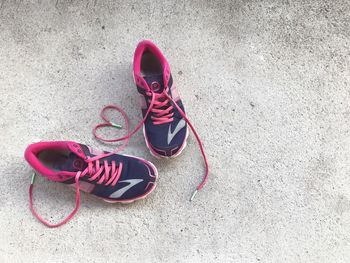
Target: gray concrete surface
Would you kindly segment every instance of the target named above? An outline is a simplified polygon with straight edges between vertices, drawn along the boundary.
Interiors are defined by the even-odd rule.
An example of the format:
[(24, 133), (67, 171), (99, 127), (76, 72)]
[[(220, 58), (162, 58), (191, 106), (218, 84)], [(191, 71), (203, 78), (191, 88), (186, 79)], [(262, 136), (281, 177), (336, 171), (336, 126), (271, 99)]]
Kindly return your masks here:
[[(0, 262), (318, 262), (350, 262), (350, 75), (349, 67), (350, 5), (348, 0), (330, 1), (103, 1), (98, 0), (82, 1), (19, 1), (1, 0), (0, 5), (0, 128), (2, 153), (0, 160)], [(190, 118), (201, 136), (210, 162), (211, 174), (208, 183), (192, 203), (187, 200), (204, 172), (197, 144), (193, 136), (189, 137), (189, 145), (180, 158), (168, 161), (158, 161), (151, 156), (145, 146), (141, 132), (135, 135), (125, 153), (141, 156), (155, 162), (161, 177), (156, 191), (146, 200), (129, 205), (113, 205), (102, 202), (86, 194), (82, 194), (81, 209), (73, 220), (60, 229), (48, 229), (34, 218), (28, 209), (28, 192), (31, 170), (21, 157), (26, 146), (37, 139), (54, 140), (75, 140), (108, 150), (114, 150), (114, 145), (103, 145), (92, 138), (91, 129), (99, 120), (98, 113), (103, 104), (115, 103), (127, 110), (133, 127), (141, 120), (137, 93), (132, 81), (131, 58), (137, 42), (144, 38), (154, 39), (170, 60), (174, 77)], [(55, 222), (61, 219), (74, 207), (74, 192), (61, 185), (40, 178), (35, 188), (35, 204), (41, 214)]]

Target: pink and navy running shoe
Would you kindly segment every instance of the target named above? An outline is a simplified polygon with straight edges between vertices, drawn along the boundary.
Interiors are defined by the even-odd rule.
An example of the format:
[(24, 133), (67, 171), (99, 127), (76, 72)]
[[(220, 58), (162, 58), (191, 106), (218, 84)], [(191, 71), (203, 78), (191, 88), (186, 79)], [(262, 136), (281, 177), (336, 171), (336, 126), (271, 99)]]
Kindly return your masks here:
[(47, 222), (38, 215), (33, 208), (32, 194), (35, 175), (33, 177), (30, 189), (30, 206), (33, 213), (41, 222), (50, 227), (57, 227), (69, 221), (78, 210), (80, 201), (80, 190), (91, 194), (107, 202), (116, 203), (129, 203), (139, 199), (143, 199), (156, 188), (157, 171), (155, 167), (152, 163), (140, 158), (95, 150), (85, 145), (70, 141), (59, 141), (55, 142), (39, 142), (28, 146), (25, 152), (25, 159), (37, 172), (50, 180), (62, 183), (76, 188), (76, 207), (72, 213), (63, 221), (57, 224), (52, 224)]
[[(147, 117), (144, 122), (143, 131), (147, 146), (152, 154), (157, 157), (175, 157), (179, 155), (185, 147), (188, 134), (188, 129), (186, 121), (183, 116), (185, 112), (183, 104), (179, 96), (170, 71), (170, 67), (165, 57), (156, 45), (150, 41), (146, 40), (139, 43), (135, 51), (133, 66), (134, 80), (141, 98), (142, 115)], [(150, 111), (147, 116), (148, 108)]]
[[(141, 96), (141, 105), (143, 118), (137, 126), (131, 132), (126, 114), (122, 109), (114, 105), (108, 105), (102, 109), (100, 114), (104, 122), (96, 125), (93, 131), (94, 136), (98, 139), (105, 142), (115, 142), (124, 141), (119, 150), (125, 148), (130, 138), (142, 127), (147, 146), (154, 157), (176, 157), (182, 152), (186, 145), (186, 141), (188, 136), (188, 128), (191, 129), (199, 145), (200, 150), (204, 160), (205, 168), (205, 173), (201, 182), (192, 195), (191, 199), (192, 201), (195, 195), (205, 184), (208, 178), (209, 172), (209, 167), (202, 143), (197, 133), (185, 113), (184, 107), (175, 87), (171, 73), (169, 64), (160, 50), (155, 44), (148, 40), (144, 40), (139, 43), (134, 54), (133, 70), (134, 78), (138, 91)], [(125, 136), (114, 139), (109, 139), (101, 137), (97, 132), (98, 128), (111, 127), (121, 128), (121, 126), (114, 123), (109, 120), (105, 113), (109, 108), (120, 112), (124, 119), (127, 132)]]

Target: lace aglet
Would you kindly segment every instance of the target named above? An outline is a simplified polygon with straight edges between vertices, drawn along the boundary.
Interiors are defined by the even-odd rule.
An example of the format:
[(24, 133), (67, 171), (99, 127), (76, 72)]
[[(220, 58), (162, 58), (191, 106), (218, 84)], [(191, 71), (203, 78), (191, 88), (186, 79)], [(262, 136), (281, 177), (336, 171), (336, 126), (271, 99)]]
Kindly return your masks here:
[(36, 175), (35, 171), (32, 175), (31, 181), (31, 185), (33, 185), (35, 181)]
[(113, 122), (110, 122), (111, 125), (116, 128), (120, 129), (124, 128), (122, 126), (117, 124)]
[(190, 199), (190, 201), (193, 201), (194, 197), (195, 197), (198, 191), (197, 188), (193, 193)]

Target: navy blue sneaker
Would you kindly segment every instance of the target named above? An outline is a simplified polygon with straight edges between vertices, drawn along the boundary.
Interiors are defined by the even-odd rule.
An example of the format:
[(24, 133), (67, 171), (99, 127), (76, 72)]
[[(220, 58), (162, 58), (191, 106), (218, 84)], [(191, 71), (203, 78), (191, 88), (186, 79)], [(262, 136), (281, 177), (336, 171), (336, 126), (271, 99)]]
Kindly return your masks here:
[(28, 146), (25, 152), (25, 158), (35, 171), (53, 181), (60, 182), (76, 188), (76, 209), (62, 222), (58, 224), (51, 224), (46, 222), (34, 211), (32, 201), (32, 191), (34, 180), (34, 176), (33, 178), (30, 190), (30, 206), (32, 211), (37, 218), (49, 227), (56, 227), (65, 223), (73, 216), (78, 209), (80, 197), (80, 190), (91, 194), (108, 202), (115, 203), (129, 203), (139, 199), (143, 199), (151, 193), (156, 187), (157, 170), (153, 164), (143, 159), (136, 157), (94, 150), (85, 145), (69, 141), (60, 141), (56, 142), (39, 142)]
[[(113, 142), (126, 141), (118, 150), (125, 148), (131, 137), (142, 127), (146, 143), (152, 155), (156, 157), (175, 157), (181, 154), (187, 143), (186, 142), (189, 132), (190, 127), (198, 143), (205, 165), (205, 173), (201, 182), (196, 188), (191, 197), (192, 201), (198, 191), (203, 188), (208, 178), (209, 172), (209, 166), (200, 137), (187, 117), (181, 100), (173, 83), (173, 79), (170, 70), (170, 66), (162, 53), (157, 46), (147, 39), (139, 43), (135, 51), (133, 65), (133, 72), (135, 83), (141, 98), (141, 105), (143, 117), (142, 121), (131, 131), (126, 113), (116, 105), (108, 105), (103, 108), (100, 114), (103, 122), (94, 126), (93, 133), (96, 139), (106, 142)], [(123, 127), (109, 120), (106, 114), (106, 110), (114, 110), (121, 113), (124, 119), (127, 134), (122, 137), (116, 138), (104, 138), (96, 132), (101, 128), (108, 127), (121, 128)]]
[(175, 157), (179, 155), (186, 146), (186, 142), (188, 135), (188, 131), (184, 107), (175, 87), (168, 62), (155, 44), (148, 40), (144, 40), (138, 44), (134, 55), (133, 70), (135, 83), (141, 96), (141, 105), (143, 116), (146, 117), (143, 124), (143, 130), (146, 143), (151, 153), (156, 157)]

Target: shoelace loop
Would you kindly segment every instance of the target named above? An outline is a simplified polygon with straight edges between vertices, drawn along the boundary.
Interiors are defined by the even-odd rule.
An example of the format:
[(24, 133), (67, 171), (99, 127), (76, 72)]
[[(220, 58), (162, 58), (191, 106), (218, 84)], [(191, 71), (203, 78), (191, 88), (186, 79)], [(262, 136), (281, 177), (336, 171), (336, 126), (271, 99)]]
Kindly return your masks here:
[[(147, 92), (146, 91), (146, 95), (151, 98), (152, 98), (152, 93), (154, 94), (154, 104), (152, 109), (151, 110), (152, 115), (151, 118), (153, 122), (153, 124), (157, 125), (171, 122), (174, 120), (173, 117), (174, 113), (173, 111), (173, 107), (170, 102), (171, 102), (165, 95), (164, 96), (165, 92), (161, 93)], [(148, 99), (148, 102), (151, 103), (151, 99)]]
[(122, 163), (117, 167), (115, 162), (113, 160), (110, 164), (105, 160), (101, 166), (99, 160), (88, 160), (88, 167), (82, 171), (78, 171), (75, 176), (76, 205), (74, 209), (65, 219), (60, 222), (56, 224), (52, 224), (47, 221), (40, 216), (35, 210), (33, 204), (33, 190), (35, 181), (36, 173), (33, 173), (29, 190), (30, 204), (30, 209), (34, 216), (45, 225), (51, 228), (59, 227), (68, 222), (76, 213), (79, 209), (80, 205), (80, 198), (79, 179), (85, 176), (89, 177), (89, 181), (99, 180), (95, 183), (101, 184), (114, 186), (118, 181), (121, 175), (123, 167)]

